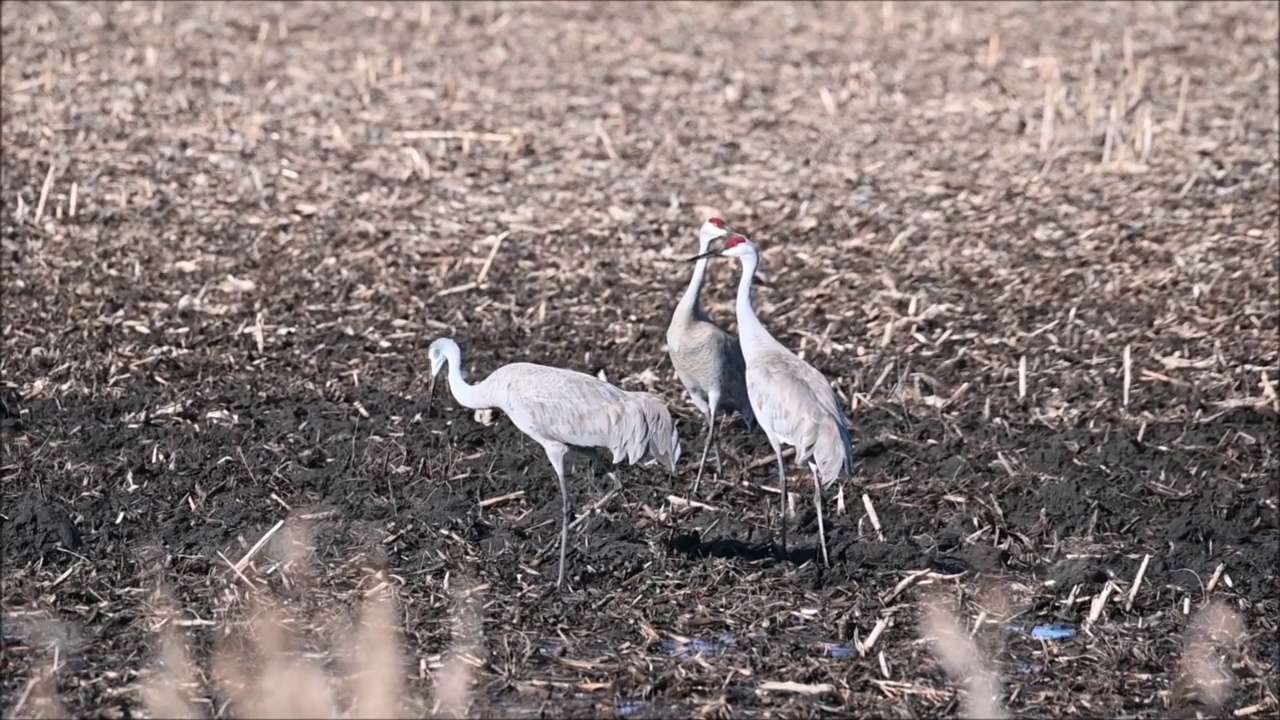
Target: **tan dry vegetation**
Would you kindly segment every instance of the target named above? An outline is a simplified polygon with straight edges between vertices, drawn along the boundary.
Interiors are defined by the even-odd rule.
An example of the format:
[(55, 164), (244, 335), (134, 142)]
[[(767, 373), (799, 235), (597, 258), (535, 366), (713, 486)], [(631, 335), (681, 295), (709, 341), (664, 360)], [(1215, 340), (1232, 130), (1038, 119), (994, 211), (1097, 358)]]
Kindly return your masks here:
[[(252, 623), (251, 652), (222, 650), (212, 660), (213, 687), (206, 687), (198, 680), (203, 673), (190, 656), (186, 641), (170, 623), (159, 634), (162, 651), (141, 688), (142, 704), (152, 717), (193, 719), (208, 717), (194, 697), (208, 697), (215, 689), (230, 702), (215, 717), (276, 718), (411, 718), (413, 703), (404, 694), (404, 668), (393, 618), (395, 602), (385, 590), (365, 602), (359, 636), (351, 648), (354, 658), (345, 677), (333, 678), (317, 661), (301, 657), (293, 646), (294, 635), (278, 613), (265, 604)], [(460, 638), (436, 673), (435, 708), (424, 717), (468, 718), (472, 700), (476, 646)], [(54, 718), (68, 716), (56, 693), (56, 670), (52, 668), (31, 679), (26, 692), (13, 709), (13, 717)], [(458, 602), (455, 624), (475, 626), (474, 611), (469, 600)], [(350, 695), (348, 702), (342, 702), (344, 693)]]
[(1009, 716), (1000, 701), (1001, 684), (997, 673), (982, 655), (970, 634), (966, 633), (956, 614), (936, 600), (926, 602), (921, 623), (922, 637), (933, 640), (935, 653), (952, 680), (965, 686), (964, 717), (997, 719)]
[(10, 712), (11, 716), (17, 718), (25, 717), (34, 720), (53, 720), (57, 718), (66, 718), (68, 714), (62, 702), (57, 698), (57, 672), (58, 664), (56, 659), (49, 668), (37, 669), (35, 675), (28, 679), (26, 686)]
[[(396, 586), (381, 571), (369, 574), (370, 587), (357, 602), (359, 616), (354, 626), (333, 639), (329, 651), (320, 654), (306, 650), (303, 635), (324, 630), (325, 622), (317, 624), (284, 598), (252, 583), (251, 571), (243, 576), (250, 588), (234, 601), (243, 618), (225, 624), (206, 671), (193, 655), (192, 641), (179, 629), (181, 616), (170, 594), (162, 588), (155, 591), (152, 604), (159, 651), (139, 687), (143, 707), (152, 717), (191, 719), (209, 717), (283, 718), (348, 718), (467, 717), (471, 706), (475, 668), (484, 661), (484, 641), (476, 598), (463, 580), (455, 580), (451, 618), (454, 639), (439, 668), (434, 671), (434, 704), (425, 704), (407, 695), (405, 679), (407, 669), (397, 620)], [(305, 572), (313, 553), (305, 521), (294, 520), (272, 545), (279, 555), (273, 569), (281, 571), (275, 580), (291, 587), (285, 596), (316, 589), (316, 579)], [(56, 694), (57, 639), (52, 667), (37, 673), (12, 710), (14, 717), (65, 718), (65, 709)], [(332, 662), (341, 672), (326, 670), (325, 661)]]
[[(1235, 684), (1235, 668), (1247, 667), (1250, 672), (1269, 672), (1267, 668), (1240, 651), (1248, 631), (1240, 615), (1218, 600), (1211, 600), (1195, 614), (1183, 638), (1183, 651), (1172, 674), (1173, 688), (1165, 694), (1167, 705), (1175, 709), (1203, 707), (1212, 713), (1220, 713)], [(923, 601), (920, 623), (920, 637), (929, 642), (939, 662), (954, 683), (964, 688), (961, 718), (1004, 718), (1010, 715), (1001, 702), (1001, 681), (995, 664), (980, 649), (974, 637), (982, 628), (985, 611), (975, 620), (973, 631), (967, 631), (959, 614), (936, 593)], [(1273, 693), (1235, 713), (1235, 717), (1247, 717), (1276, 708), (1278, 699)], [(988, 594), (995, 604), (1005, 603), (1004, 593), (993, 588)]]
[(1240, 616), (1220, 602), (1214, 601), (1198, 613), (1184, 640), (1184, 650), (1176, 670), (1174, 689), (1170, 694), (1171, 703), (1177, 705), (1197, 701), (1213, 712), (1220, 712), (1234, 684), (1234, 675), (1231, 669), (1233, 658), (1238, 658), (1242, 639), (1246, 629)]
[[(402, 651), (394, 620), (395, 601), (389, 585), (381, 581), (364, 600), (357, 634), (347, 643), (349, 668), (345, 678), (332, 678), (318, 662), (300, 657), (294, 646), (295, 636), (279, 610), (266, 597), (249, 603), (259, 606), (251, 622), (248, 646), (231, 651), (232, 641), (214, 656), (212, 673), (216, 687), (230, 702), (217, 713), (217, 717), (278, 718), (401, 718), (413, 716), (404, 694)], [(981, 630), (985, 612), (976, 619), (974, 631), (966, 631), (962, 617), (936, 593), (923, 600), (919, 631), (952, 681), (965, 689), (960, 716), (971, 718), (1007, 718), (999, 674), (973, 637)], [(1168, 704), (1176, 708), (1200, 703), (1211, 711), (1220, 710), (1233, 685), (1230, 657), (1237, 656), (1245, 629), (1240, 615), (1214, 600), (1198, 612), (1187, 630)], [(213, 690), (200, 684), (201, 670), (191, 659), (185, 639), (172, 622), (165, 622), (158, 633), (162, 650), (141, 690), (143, 705), (153, 717), (194, 719), (207, 716), (192, 699)], [(466, 718), (472, 702), (472, 683), (484, 644), (474, 599), (469, 591), (458, 591), (452, 619), (455, 640), (435, 676), (434, 703), (424, 717)], [(65, 717), (65, 709), (55, 693), (55, 668), (36, 673), (13, 712), (14, 717), (47, 718)], [(1004, 603), (1004, 594), (993, 588), (988, 594), (992, 603)], [(1275, 698), (1254, 707), (1264, 710)]]

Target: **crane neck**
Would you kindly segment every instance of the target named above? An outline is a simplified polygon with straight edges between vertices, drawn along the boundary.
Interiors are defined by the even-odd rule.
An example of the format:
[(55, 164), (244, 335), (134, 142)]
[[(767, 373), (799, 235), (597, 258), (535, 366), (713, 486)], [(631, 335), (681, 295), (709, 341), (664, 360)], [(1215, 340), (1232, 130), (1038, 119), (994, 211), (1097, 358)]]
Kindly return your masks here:
[(461, 369), (461, 356), (452, 356), (447, 359), (447, 377), (450, 390), (456, 401), (465, 407), (472, 409), (484, 409), (492, 406), (487, 397), (483, 387), (483, 381), (477, 385), (472, 385), (465, 380)]
[(693, 273), (689, 283), (677, 306), (677, 313), (692, 317), (701, 317), (702, 309), (700, 305), (700, 295), (705, 279), (708, 262), (708, 258), (703, 258), (695, 261)]
[(751, 291), (753, 280), (759, 264), (758, 255), (748, 254), (741, 256), (742, 271), (737, 292), (736, 305), (737, 322), (740, 345), (745, 358), (748, 363), (761, 347), (777, 343), (760, 322), (751, 303)]

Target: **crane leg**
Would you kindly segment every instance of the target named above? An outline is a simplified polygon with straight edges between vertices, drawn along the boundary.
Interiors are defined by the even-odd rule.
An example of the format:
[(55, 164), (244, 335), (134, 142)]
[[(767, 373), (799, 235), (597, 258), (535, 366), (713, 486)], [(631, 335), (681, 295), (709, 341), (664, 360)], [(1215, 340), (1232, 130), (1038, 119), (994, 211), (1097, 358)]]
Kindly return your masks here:
[[(704, 446), (693, 486), (692, 493), (696, 496), (707, 458), (708, 452), (713, 446), (715, 432), (716, 416), (714, 405), (712, 405), (708, 418), (709, 418), (707, 436)], [(717, 468), (719, 468), (719, 461), (717, 450)], [(716, 471), (719, 475), (719, 469)]]
[[(710, 430), (714, 435), (718, 412), (720, 405), (720, 394), (708, 394), (708, 405), (711, 417), (711, 426)], [(716, 465), (716, 473), (717, 477), (723, 477), (723, 472), (719, 450), (719, 443), (709, 438), (708, 441), (711, 445)]]
[(825, 535), (825, 531), (823, 511), (823, 501), (822, 486), (816, 466), (811, 464), (811, 468), (814, 476), (814, 497), (821, 549), (824, 565), (830, 567), (829, 559)]
[(786, 540), (786, 518), (788, 506), (787, 502), (786, 477), (785, 468), (780, 445), (771, 443), (776, 457), (781, 501), (780, 502), (780, 546), (782, 554), (786, 555), (787, 551)]
[(569, 489), (564, 472), (564, 460), (569, 448), (565, 446), (556, 442), (556, 444), (543, 446), (557, 476), (562, 494), (562, 503), (561, 512), (562, 518), (560, 539), (559, 566), (557, 580), (557, 589), (561, 589), (564, 583), (569, 523), (571, 511), (571, 503)]

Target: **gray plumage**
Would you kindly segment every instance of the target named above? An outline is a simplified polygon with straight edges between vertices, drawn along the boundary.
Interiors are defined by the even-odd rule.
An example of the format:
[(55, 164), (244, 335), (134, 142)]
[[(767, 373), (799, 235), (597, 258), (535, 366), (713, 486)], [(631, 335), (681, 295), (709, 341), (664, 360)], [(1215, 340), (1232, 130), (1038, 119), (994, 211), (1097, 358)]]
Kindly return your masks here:
[(775, 436), (782, 444), (796, 447), (796, 463), (812, 463), (824, 487), (830, 486), (843, 473), (852, 473), (853, 459), (851, 434), (839, 400), (824, 375), (780, 345), (781, 352), (762, 352), (746, 369), (746, 379), (757, 418), (767, 435)]
[[(745, 364), (739, 342), (707, 315), (700, 303), (700, 294), (705, 278), (707, 258), (697, 260), (688, 287), (674, 310), (666, 335), (669, 355), (677, 375), (694, 404), (707, 420), (707, 433), (692, 491), (696, 495), (709, 450), (714, 446), (717, 474), (722, 474), (720, 455), (714, 441), (717, 416), (726, 411), (739, 413), (749, 430), (755, 426), (754, 413), (749, 401), (745, 377)], [(723, 221), (713, 217), (704, 223), (699, 232), (700, 253), (705, 253), (712, 241), (726, 234)]]
[(786, 550), (786, 477), (781, 451), (783, 445), (794, 446), (796, 463), (807, 464), (814, 475), (815, 501), (823, 561), (829, 565), (822, 508), (822, 490), (836, 481), (843, 474), (851, 474), (854, 460), (851, 433), (839, 398), (824, 376), (776, 340), (761, 324), (750, 303), (750, 288), (759, 263), (758, 247), (738, 234), (727, 239), (723, 248), (706, 254), (740, 258), (742, 268), (736, 303), (739, 334), (746, 366), (745, 377), (750, 402), (757, 422), (765, 432), (775, 454), (782, 498), (781, 547)]
[[(640, 460), (653, 459), (670, 473), (674, 474), (681, 452), (681, 448), (675, 423), (666, 405), (655, 395), (642, 391), (626, 391), (640, 407), (647, 420), (649, 429), (649, 441), (646, 446), (646, 453)], [(666, 428), (670, 428), (670, 433), (666, 434)]]
[(553, 467), (562, 491), (562, 524), (557, 588), (563, 585), (571, 500), (564, 472), (564, 459), (571, 449), (600, 458), (597, 448), (610, 451), (614, 464), (626, 459), (631, 465), (652, 457), (673, 473), (680, 451), (677, 430), (669, 412), (657, 398), (647, 393), (625, 391), (594, 376), (572, 370), (522, 362), (501, 366), (479, 383), (468, 384), (461, 373), (461, 351), (453, 339), (443, 338), (434, 341), (428, 350), (431, 366), (429, 398), (434, 391), (435, 377), (447, 364), (449, 389), (460, 404), (471, 409), (495, 408), (501, 410), (519, 430), (541, 445)]

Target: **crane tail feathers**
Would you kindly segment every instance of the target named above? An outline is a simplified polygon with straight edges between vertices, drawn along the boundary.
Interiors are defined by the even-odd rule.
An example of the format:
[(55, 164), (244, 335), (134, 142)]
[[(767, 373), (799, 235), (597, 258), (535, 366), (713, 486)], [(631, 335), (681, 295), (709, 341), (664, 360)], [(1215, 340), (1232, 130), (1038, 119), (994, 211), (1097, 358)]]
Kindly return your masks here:
[(841, 474), (852, 474), (854, 458), (850, 434), (847, 428), (837, 423), (823, 425), (818, 431), (813, 444), (809, 449), (812, 453), (812, 459), (825, 486), (829, 486), (835, 482)]

